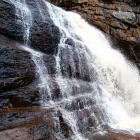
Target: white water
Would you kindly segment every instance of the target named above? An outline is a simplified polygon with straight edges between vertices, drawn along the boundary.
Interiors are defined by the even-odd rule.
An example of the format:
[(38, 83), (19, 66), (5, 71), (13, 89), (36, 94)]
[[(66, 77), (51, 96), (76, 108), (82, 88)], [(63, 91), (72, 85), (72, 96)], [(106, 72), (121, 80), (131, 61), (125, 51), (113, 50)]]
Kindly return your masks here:
[[(28, 47), (29, 36), (30, 34), (30, 29), (32, 25), (32, 18), (31, 13), (29, 9), (26, 4), (25, 0), (9, 0), (14, 4), (16, 8), (16, 13), (18, 18), (18, 22), (23, 22), (24, 34), (24, 41), (25, 43), (23, 47), (25, 50), (30, 52), (33, 60), (36, 66), (36, 70), (39, 76), (39, 86), (43, 101), (42, 105), (46, 106), (51, 108), (56, 107), (56, 111), (60, 111), (65, 121), (71, 128), (73, 132), (73, 136), (70, 138), (77, 140), (83, 140), (85, 139), (80, 132), (77, 123), (78, 119), (74, 112), (70, 112), (69, 110), (65, 109), (66, 104), (71, 105), (72, 101), (78, 98), (84, 98), (81, 103), (84, 103), (84, 109), (89, 109), (90, 111), (90, 106), (87, 105), (88, 99), (96, 99), (96, 103), (101, 109), (105, 118), (104, 123), (108, 123), (112, 127), (119, 129), (124, 129), (136, 132), (140, 130), (139, 125), (140, 101), (139, 103), (140, 95), (140, 84), (139, 73), (137, 69), (128, 62), (121, 53), (117, 51), (112, 49), (109, 42), (105, 37), (102, 32), (86, 23), (80, 16), (76, 14), (71, 12), (67, 12), (48, 3), (43, 0), (44, 3), (48, 9), (50, 16), (54, 23), (59, 28), (62, 35), (58, 47), (58, 53), (54, 56), (56, 61), (56, 73), (53, 79), (49, 76), (47, 68), (43, 59), (44, 54), (36, 51)], [(85, 61), (87, 61), (88, 70), (91, 72), (91, 78), (93, 73), (90, 69), (94, 69), (95, 73), (95, 78), (94, 82), (90, 83), (94, 89), (92, 93), (84, 93), (73, 97), (72, 90), (74, 84), (78, 90), (80, 87), (79, 82), (83, 82), (74, 78), (70, 80), (64, 77), (61, 72), (60, 59), (61, 52), (66, 46), (66, 42), (67, 38), (73, 39), (76, 48), (75, 49), (76, 53), (78, 53), (78, 59), (79, 71), (80, 75), (83, 75), (83, 64), (82, 60), (83, 54), (85, 57)], [(52, 98), (51, 84), (51, 80), (54, 80), (58, 85), (63, 98), (58, 101), (53, 101)], [(76, 68), (72, 53), (73, 53), (71, 46), (67, 46), (68, 52), (71, 52), (70, 58), (72, 70), (72, 77), (76, 76), (75, 75)], [(37, 0), (36, 0), (37, 6), (43, 21), (43, 22), (47, 21), (45, 14), (41, 8), (41, 6)], [(94, 114), (90, 114), (97, 120), (97, 124), (99, 124), (98, 119)], [(59, 139), (62, 139), (61, 135), (58, 135)], [(98, 128), (101, 130), (101, 127)], [(79, 44), (81, 45), (79, 48)], [(86, 123), (86, 117), (85, 120)]]
[[(47, 104), (43, 101), (45, 100), (49, 100), (51, 103), (51, 93), (49, 85), (49, 80), (48, 82), (49, 77), (47, 67), (46, 67), (44, 62), (43, 57), (45, 54), (42, 53), (34, 50), (32, 49), (28, 46), (30, 33), (30, 29), (32, 26), (32, 16), (31, 12), (26, 3), (26, 0), (10, 0), (11, 3), (15, 6), (16, 12), (17, 22), (22, 25), (23, 25), (23, 30), (24, 34), (23, 39), (24, 37), (24, 46), (20, 46), (22, 49), (27, 51), (30, 52), (32, 59), (34, 62), (36, 66), (36, 70), (39, 76), (39, 83), (38, 87), (40, 88), (40, 92), (42, 93), (42, 104), (43, 106)], [(44, 17), (41, 18), (45, 21)], [(37, 2), (38, 6), (40, 5)]]
[[(139, 116), (140, 110), (140, 79), (138, 70), (131, 64), (127, 61), (121, 53), (117, 51), (112, 49), (109, 42), (105, 37), (102, 32), (86, 23), (79, 15), (71, 12), (66, 12), (59, 8), (57, 8), (47, 3), (46, 3), (48, 6), (51, 18), (53, 19), (55, 25), (59, 27), (59, 29), (63, 32), (65, 36), (61, 36), (63, 37), (60, 39), (65, 41), (66, 36), (67, 38), (69, 37), (73, 38), (77, 36), (79, 37), (82, 42), (87, 48), (91, 53), (93, 57), (93, 63), (94, 67), (97, 71), (98, 76), (97, 77), (97, 83), (99, 84), (102, 91), (102, 95), (96, 95), (98, 96), (96, 100), (98, 101), (100, 106), (102, 105), (106, 112), (107, 121), (112, 125), (122, 123), (128, 124), (128, 129), (129, 127), (129, 123), (133, 118), (134, 117)], [(65, 24), (65, 22), (69, 23), (70, 24)], [(60, 40), (60, 46), (61, 44), (62, 40), (61, 42)], [(90, 62), (89, 58), (88, 61)]]
[(16, 11), (16, 19), (18, 23), (22, 25), (23, 23), (24, 38), (25, 45), (27, 45), (29, 38), (30, 32), (30, 28), (32, 25), (32, 16), (30, 11), (26, 4), (26, 1), (24, 0), (9, 0), (16, 8), (15, 7)]

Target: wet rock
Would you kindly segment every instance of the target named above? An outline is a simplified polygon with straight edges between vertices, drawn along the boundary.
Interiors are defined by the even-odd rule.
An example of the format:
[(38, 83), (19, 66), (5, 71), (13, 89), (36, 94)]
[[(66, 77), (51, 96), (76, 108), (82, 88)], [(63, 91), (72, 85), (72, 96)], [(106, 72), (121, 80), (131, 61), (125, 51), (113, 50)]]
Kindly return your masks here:
[(91, 140), (104, 140), (102, 139), (107, 140), (120, 140), (121, 139), (126, 140), (130, 140), (134, 139), (135, 140), (139, 140), (140, 135), (138, 134), (130, 134), (130, 133), (126, 131), (114, 130), (110, 128), (108, 128), (107, 131), (101, 132), (103, 133), (98, 133), (93, 136), (90, 138), (88, 139)]
[[(84, 135), (97, 132), (98, 128), (107, 129), (108, 127), (104, 125), (104, 116), (103, 111), (96, 103), (94, 98), (98, 91), (93, 89), (92, 82), (97, 79), (93, 69), (87, 62), (89, 59), (88, 53), (84, 45), (79, 43), (75, 43), (71, 38), (67, 39), (65, 46), (60, 49), (60, 54), (59, 67), (55, 55), (58, 51), (58, 46), (60, 39), (60, 30), (53, 23), (48, 12), (48, 9), (43, 0), (38, 1), (34, 0), (26, 0), (26, 4), (30, 8), (32, 17), (32, 24), (30, 28), (30, 34), (29, 39), (26, 43), (31, 47), (44, 53), (43, 59), (44, 61), (47, 73), (45, 73), (47, 80), (43, 85), (38, 85), (39, 80), (35, 65), (31, 58), (29, 52), (24, 51), (20, 48), (20, 44), (25, 47), (23, 27), (24, 29), (23, 23), (17, 21), (14, 16), (17, 16), (16, 18), (20, 18), (15, 14), (15, 6), (6, 0), (2, 0), (0, 9), (2, 11), (0, 14), (2, 19), (2, 23), (0, 26), (1, 34), (8, 37), (1, 36), (0, 45), (0, 79), (0, 139), (13, 139), (17, 140), (19, 139), (23, 140), (27, 139), (42, 140), (56, 140), (60, 137), (62, 139), (70, 138), (76, 132), (72, 132), (72, 129), (80, 132)], [(102, 16), (107, 16), (107, 18), (111, 18), (111, 13), (117, 9), (114, 2), (105, 1), (107, 4), (102, 3), (97, 4), (98, 0), (95, 1), (94, 6), (90, 4), (85, 0), (74, 1), (71, 1), (72, 4), (77, 3), (81, 11), (84, 8), (84, 14), (82, 14), (87, 16), (86, 12), (90, 11), (90, 14), (94, 14), (91, 11), (92, 7), (97, 7), (93, 20), (97, 19), (98, 26), (102, 27), (102, 20), (107, 19)], [(126, 33), (129, 26), (122, 23), (115, 18), (111, 24), (106, 23), (103, 27), (106, 32), (110, 33), (110, 25), (113, 29), (112, 34), (116, 35), (116, 28), (119, 28), (119, 36), (125, 29)], [(139, 32), (133, 26), (133, 37), (137, 37)], [(38, 107), (42, 102), (46, 104), (45, 109), (41, 109)], [(107, 5), (109, 3), (111, 4), (111, 11), (109, 11)], [(92, 15), (86, 19), (92, 22), (91, 19)], [(85, 9), (88, 4), (89, 4), (89, 9)], [(74, 40), (80, 40), (77, 36)], [(71, 115), (75, 116), (72, 121)], [(78, 130), (74, 129), (77, 125)], [(42, 90), (39, 86), (43, 86)], [(50, 96), (47, 95), (51, 92)], [(47, 84), (48, 88), (45, 88)], [(68, 113), (69, 117), (66, 116)], [(7, 23), (5, 23), (7, 18)]]
[(5, 140), (3, 139), (8, 140), (12, 139), (15, 140), (20, 140), (18, 139), (22, 140), (29, 139), (27, 140), (32, 140), (33, 138), (33, 136), (28, 133), (28, 129), (25, 127), (21, 127), (23, 128), (18, 128), (7, 130), (3, 132), (0, 132), (0, 140)]
[(21, 87), (17, 89), (15, 89), (11, 91), (10, 90), (2, 93), (0, 95), (0, 102), (1, 100), (0, 107), (3, 108), (11, 108), (15, 107), (13, 108), (24, 107), (35, 106), (39, 106), (40, 104), (41, 99), (42, 101), (42, 97), (40, 96), (39, 89), (35, 87), (35, 84), (34, 86), (28, 85), (30, 86), (22, 87)]
[(91, 98), (89, 98), (85, 96), (86, 97), (77, 98), (74, 100), (70, 102), (66, 103), (65, 104), (65, 109), (69, 111), (80, 110), (84, 109), (85, 107), (94, 106), (96, 102)]
[(63, 116), (62, 118), (62, 113), (59, 117), (60, 126), (62, 131), (63, 131), (63, 136), (64, 134), (65, 138), (71, 137), (71, 132), (72, 134), (71, 129), (66, 122), (65, 123)]
[[(9, 107), (9, 104), (12, 104), (12, 107), (22, 107), (36, 105), (40, 105), (39, 101), (43, 98), (39, 94), (39, 90), (41, 90), (37, 87), (38, 81), (38, 75), (36, 72), (36, 67), (31, 57), (30, 53), (22, 50), (19, 46), (25, 47), (25, 41), (27, 41), (29, 46), (49, 55), (44, 55), (44, 63), (48, 69), (48, 73), (52, 76), (56, 74), (56, 61), (53, 55), (57, 53), (57, 49), (58, 45), (60, 39), (59, 30), (53, 23), (47, 10), (47, 7), (43, 1), (35, 2), (37, 1), (31, 1), (27, 0), (26, 3), (29, 8), (30, 8), (31, 12), (31, 18), (32, 25), (30, 29), (30, 34), (29, 41), (25, 39), (25, 34), (24, 25), (22, 20), (20, 16), (16, 14), (16, 8), (20, 8), (21, 4), (17, 7), (9, 0), (2, 0), (0, 3), (0, 17), (1, 21), (0, 26), (0, 54), (1, 52), (0, 61), (0, 93), (0, 107)], [(40, 13), (40, 7), (42, 7), (42, 11), (45, 16), (45, 20)], [(29, 17), (27, 16), (25, 19)]]
[(14, 5), (9, 1), (7, 0), (1, 0), (0, 3), (0, 22), (1, 20), (0, 25), (0, 34), (6, 35), (8, 37), (17, 41), (23, 42), (24, 41), (23, 36), (24, 33), (22, 25), (17, 22), (17, 18), (15, 14), (16, 13)]
[[(36, 49), (41, 51), (47, 54), (56, 54), (57, 52), (58, 42), (59, 44), (60, 38), (60, 32), (58, 28), (54, 25), (52, 19), (51, 21), (50, 15), (49, 15), (47, 6), (45, 5), (45, 1), (40, 1), (36, 2), (35, 0), (32, 1), (28, 0), (26, 2), (28, 5), (31, 11), (32, 17), (32, 25), (30, 31), (30, 39), (29, 37), (30, 42), (29, 45)], [(42, 9), (39, 8), (41, 7)], [(39, 13), (42, 12), (41, 14)], [(43, 16), (44, 15), (46, 16)]]
[[(33, 19), (30, 19), (32, 23), (30, 30), (30, 40), (28, 43), (29, 46), (31, 46), (36, 49), (44, 52), (48, 54), (54, 54), (57, 52), (57, 48), (60, 38), (60, 34), (59, 30), (53, 23), (50, 17), (45, 4), (44, 1), (42, 1), (36, 2), (35, 0), (31, 1), (27, 0), (26, 2), (27, 4), (31, 10), (31, 18)], [(24, 44), (25, 42), (25, 33), (26, 31), (24, 30), (25, 26), (18, 15), (16, 14), (16, 10), (14, 5), (9, 1), (11, 0), (1, 0), (0, 3), (0, 22), (1, 20), (0, 27), (0, 33), (5, 35), (11, 38)], [(40, 8), (39, 10), (40, 5), (43, 9), (42, 14), (40, 14)], [(45, 15), (45, 19), (41, 16), (44, 14)]]
[(48, 73), (50, 76), (54, 76), (57, 72), (56, 67), (56, 60), (54, 56), (55, 55), (50, 55), (52, 54), (48, 55), (44, 55), (43, 58), (45, 65), (48, 71)]
[(72, 77), (86, 81), (91, 81), (95, 78), (94, 75), (94, 71), (92, 67), (87, 63), (89, 54), (88, 53), (85, 46), (81, 43), (81, 44), (77, 41), (74, 42), (71, 38), (69, 38), (66, 40), (66, 44), (68, 44), (64, 46), (66, 47), (62, 47), (59, 54), (61, 59), (60, 65), (61, 67), (61, 71), (64, 76), (69, 78)]
[[(37, 96), (35, 92), (37, 92), (37, 91), (32, 84), (33, 83), (35, 82), (35, 65), (31, 58), (30, 53), (27, 52), (20, 49), (20, 45), (18, 44), (14, 41), (6, 37), (1, 35), (0, 38), (0, 83), (0, 107), (4, 107), (10, 104), (12, 104), (12, 107), (18, 106), (22, 106), (23, 104), (30, 105), (32, 104), (33, 96)], [(29, 93), (31, 94), (26, 94)]]
[(21, 140), (26, 140), (24, 139), (33, 140), (43, 139), (45, 140), (47, 139), (52, 140), (56, 140), (56, 136), (54, 135), (55, 131), (55, 127), (54, 127), (56, 122), (53, 120), (55, 120), (51, 114), (51, 113), (55, 115), (56, 114), (52, 111), (54, 110), (49, 110), (45, 109), (43, 110), (39, 108), (20, 108), (20, 109), (2, 110), (0, 110), (0, 120), (2, 120), (0, 123), (0, 140), (8, 139)]

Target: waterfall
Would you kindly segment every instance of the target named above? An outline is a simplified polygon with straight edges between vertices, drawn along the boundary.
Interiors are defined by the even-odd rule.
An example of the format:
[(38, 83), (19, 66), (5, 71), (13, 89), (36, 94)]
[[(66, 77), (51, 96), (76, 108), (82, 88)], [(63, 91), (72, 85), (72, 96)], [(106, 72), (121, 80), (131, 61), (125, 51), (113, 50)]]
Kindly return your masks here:
[[(137, 123), (139, 123), (140, 104), (139, 100), (140, 94), (140, 84), (139, 71), (128, 61), (125, 58), (120, 52), (113, 49), (103, 33), (83, 20), (80, 15), (71, 12), (67, 12), (57, 7), (52, 5), (44, 0), (41, 0), (44, 4), (49, 13), (49, 15), (55, 26), (59, 28), (61, 35), (60, 41), (58, 45), (58, 49), (57, 54), (54, 54), (56, 65), (55, 64), (56, 73), (53, 77), (49, 75), (48, 70), (45, 64), (44, 59), (45, 53), (37, 51), (31, 48), (29, 37), (33, 19), (30, 10), (27, 5), (25, 0), (8, 0), (15, 5), (18, 22), (23, 22), (24, 38), (24, 45), (20, 47), (28, 52), (29, 51), (36, 66), (36, 71), (39, 78), (39, 83), (38, 85), (42, 100), (41, 104), (43, 108), (54, 108), (56, 113), (60, 117), (56, 119), (65, 122), (68, 128), (70, 128), (69, 132), (69, 136), (65, 136), (62, 131), (63, 131), (58, 121), (56, 125), (58, 130), (55, 136), (59, 139), (67, 139), (84, 140), (89, 138), (84, 132), (88, 128), (90, 132), (98, 132), (103, 130), (103, 125), (107, 124), (116, 129), (121, 129), (137, 131), (140, 130)], [(39, 1), (35, 0), (43, 22), (47, 21), (45, 14), (40, 5)], [(56, 83), (59, 88), (59, 96), (54, 98), (53, 97), (53, 84)], [(66, 71), (62, 61), (67, 61), (70, 70)], [(64, 58), (64, 53), (67, 53), (66, 58)], [(96, 114), (99, 112), (100, 116)]]
[[(71, 37), (75, 42), (79, 42), (79, 40), (74, 39), (78, 36), (83, 45), (83, 50), (84, 49), (88, 49), (89, 52), (90, 50), (90, 54), (92, 57), (92, 62), (90, 62), (91, 57), (86, 54), (86, 55), (88, 63), (90, 63), (98, 75), (97, 77), (97, 81), (96, 82), (102, 91), (101, 95), (97, 95), (97, 99), (96, 99), (102, 107), (106, 112), (106, 114), (108, 118), (108, 122), (111, 124), (118, 123), (127, 122), (131, 120), (131, 117), (136, 117), (138, 113), (139, 115), (140, 107), (139, 101), (140, 93), (139, 95), (140, 87), (139, 71), (129, 62), (125, 59), (125, 58), (120, 52), (115, 50), (111, 48), (111, 46), (109, 42), (105, 37), (102, 32), (86, 23), (79, 15), (71, 12), (66, 12), (59, 8), (53, 6), (48, 3), (46, 3), (49, 9), (50, 15), (54, 22), (56, 26), (58, 26), (60, 30), (64, 32), (66, 37), (62, 36), (61, 40), (65, 42), (64, 38), (68, 38)], [(84, 48), (85, 44), (86, 48)], [(64, 23), (69, 23), (67, 24)]]

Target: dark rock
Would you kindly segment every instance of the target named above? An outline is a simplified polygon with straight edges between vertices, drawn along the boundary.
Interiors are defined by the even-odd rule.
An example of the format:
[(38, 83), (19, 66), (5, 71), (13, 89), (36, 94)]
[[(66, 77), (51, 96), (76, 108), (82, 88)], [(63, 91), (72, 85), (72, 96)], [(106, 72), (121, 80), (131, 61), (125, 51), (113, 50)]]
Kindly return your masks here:
[(54, 55), (44, 55), (43, 58), (46, 68), (47, 66), (48, 74), (52, 76), (56, 74), (57, 73), (56, 70), (56, 61)]
[[(1, 103), (0, 106), (2, 108), (12, 108), (8, 106), (10, 105), (9, 104), (13, 105), (11, 106), (15, 108), (22, 107), (35, 106), (39, 106), (40, 104), (40, 100), (41, 102), (42, 98), (39, 92), (39, 89), (34, 86), (28, 85), (30, 86), (23, 87), (17, 88), (19, 89), (14, 89), (14, 90), (1, 93), (0, 96)], [(6, 103), (2, 103), (5, 101), (7, 101)]]
[(21, 48), (20, 50), (20, 45), (15, 42), (16, 41), (10, 40), (10, 39), (3, 36), (0, 36), (0, 81), (0, 101), (1, 99), (0, 107), (3, 107), (9, 105), (7, 104), (12, 104), (13, 107), (18, 107), (26, 105), (27, 106), (33, 104), (33, 98), (37, 97), (39, 96), (35, 94), (38, 90), (31, 84), (35, 82), (35, 65), (31, 58), (30, 53), (22, 50)]
[(9, 139), (13, 139), (17, 140), (19, 139), (24, 140), (26, 139), (31, 140), (35, 139), (34, 140), (42, 139), (40, 140), (56, 140), (56, 138), (54, 134), (55, 132), (54, 116), (51, 114), (55, 114), (53, 111), (49, 110), (46, 109), (42, 110), (39, 108), (20, 108), (20, 109), (2, 110), (0, 110), (0, 121), (1, 119), (0, 126), (0, 140)]
[[(26, 4), (27, 3), (31, 11), (32, 16), (33, 20), (32, 21), (32, 25), (30, 31), (30, 36), (29, 41), (30, 39), (29, 45), (38, 50), (40, 50), (47, 54), (56, 54), (57, 52), (58, 42), (59, 44), (60, 38), (60, 32), (58, 28), (53, 23), (47, 10), (48, 10), (47, 6), (45, 5), (44, 1), (38, 1), (36, 4), (36, 1), (32, 0), (34, 1), (27, 0)], [(44, 15), (45, 15), (45, 18), (41, 16)], [(41, 10), (42, 14), (40, 14), (40, 10)], [(42, 9), (39, 9), (40, 6)]]
[(123, 53), (128, 60), (129, 60), (140, 69), (140, 53), (139, 55), (140, 49), (140, 44), (135, 42), (126, 41), (122, 40), (119, 39), (114, 37), (110, 37), (110, 39), (112, 43), (112, 48), (113, 46), (116, 50), (117, 49)]
[[(32, 18), (32, 25), (30, 31), (30, 41), (28, 42), (28, 46), (29, 45), (36, 49), (44, 52), (48, 54), (53, 54), (57, 53), (57, 48), (60, 38), (60, 34), (59, 30), (53, 23), (50, 17), (44, 2), (42, 1), (36, 3), (36, 1), (31, 1), (27, 0), (26, 2), (30, 9), (31, 9)], [(11, 2), (6, 0), (2, 0), (1, 2), (0, 0), (0, 22), (1, 20), (0, 27), (0, 33), (5, 35), (15, 40), (20, 42), (25, 43), (25, 35), (24, 37), (25, 31), (23, 22), (18, 22), (18, 20), (21, 20), (19, 16), (16, 15), (16, 11), (15, 7)], [(43, 9), (42, 14), (46, 15), (45, 16), (45, 20), (40, 14), (39, 7), (40, 5)]]
[(11, 3), (10, 2), (10, 1), (5, 0), (1, 0), (0, 3), (0, 34), (3, 34), (10, 38), (15, 40), (18, 41), (23, 42), (24, 38), (23, 37), (24, 32), (23, 29), (23, 25), (22, 25), (17, 22), (17, 18), (15, 14), (16, 10), (15, 12), (15, 6)]
[(63, 136), (64, 134), (65, 138), (67, 138), (71, 136), (70, 134), (72, 133), (71, 130), (71, 129), (66, 122), (65, 122), (63, 117), (62, 116), (61, 114), (59, 117), (60, 126), (62, 131), (63, 131)]
[[(0, 17), (1, 21), (0, 26), (0, 33), (8, 37), (0, 36), (0, 54), (1, 52), (0, 61), (0, 76), (1, 74), (0, 83), (0, 102), (1, 100), (0, 107), (8, 107), (10, 103), (14, 107), (21, 107), (26, 106), (39, 105), (39, 102), (42, 97), (39, 94), (39, 90), (36, 85), (37, 85), (37, 79), (35, 70), (36, 70), (34, 62), (32, 60), (30, 53), (20, 49), (20, 45), (25, 44), (27, 40), (25, 40), (25, 31), (24, 27), (23, 22), (17, 22), (20, 20), (20, 16), (16, 15), (16, 8), (11, 2), (6, 0), (2, 0), (0, 3)], [(58, 28), (54, 26), (53, 22), (51, 20), (44, 1), (41, 1), (37, 4), (36, 1), (29, 1), (25, 1), (31, 10), (32, 18), (32, 26), (30, 30), (30, 35), (28, 43), (31, 47), (49, 54), (50, 55), (44, 55), (44, 62), (48, 69), (48, 74), (52, 75), (56, 74), (55, 61), (53, 54), (57, 53), (57, 47), (60, 39), (59, 30)], [(45, 20), (41, 16), (39, 10), (40, 5), (41, 6), (46, 18)], [(16, 43), (17, 40), (21, 44)]]

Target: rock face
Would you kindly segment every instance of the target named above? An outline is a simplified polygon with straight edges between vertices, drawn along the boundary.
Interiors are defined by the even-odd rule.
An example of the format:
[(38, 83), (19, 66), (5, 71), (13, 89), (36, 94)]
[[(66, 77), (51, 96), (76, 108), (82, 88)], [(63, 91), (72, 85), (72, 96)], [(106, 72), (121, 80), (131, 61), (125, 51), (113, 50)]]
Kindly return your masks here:
[[(1, 52), (0, 59), (0, 107), (8, 107), (9, 104), (12, 107), (22, 107), (35, 105), (39, 104), (39, 89), (37, 89), (37, 84), (36, 67), (31, 57), (30, 53), (23, 50), (20, 46), (24, 46), (25, 38), (25, 32), (23, 23), (20, 18), (16, 13), (16, 9), (14, 4), (9, 0), (8, 1), (4, 0), (2, 0), (0, 3), (0, 54)], [(40, 13), (34, 10), (37, 10), (37, 4), (33, 1), (28, 1), (29, 5), (31, 6), (34, 17), (32, 18), (34, 19), (30, 35), (31, 39), (30, 40), (30, 44), (33, 48), (37, 48), (38, 50), (43, 51), (47, 53), (52, 54), (56, 53), (56, 50), (57, 44), (59, 40), (59, 32), (58, 30), (47, 17), (49, 23), (43, 23), (40, 17)], [(56, 33), (52, 35), (52, 31)], [(51, 65), (52, 66), (51, 61), (49, 65)], [(51, 71), (53, 67), (50, 67)]]
[[(71, 139), (71, 136), (81, 133), (86, 137), (90, 139), (100, 139), (101, 136), (94, 138), (93, 136), (89, 137), (89, 134), (92, 134), (98, 131), (98, 127), (104, 130), (109, 128), (104, 122), (104, 116), (103, 112), (96, 102), (96, 101), (93, 97), (102, 94), (102, 91), (97, 84), (93, 87), (92, 82), (97, 79), (93, 68), (87, 62), (87, 54), (88, 50), (86, 50), (84, 45), (80, 42), (78, 38), (73, 38), (77, 41), (73, 41), (72, 36), (70, 36), (60, 45), (61, 36), (63, 32), (54, 24), (48, 11), (48, 7), (46, 5), (44, 0), (26, 0), (26, 4), (24, 1), (12, 0), (1, 0), (0, 3), (0, 75), (0, 140), (8, 139), (19, 140), (48, 140)], [(127, 23), (133, 23), (136, 27), (135, 14), (121, 13), (114, 12), (112, 15), (116, 19), (121, 18), (120, 21), (126, 20)], [(86, 4), (90, 1), (84, 0), (74, 0), (70, 3), (77, 5)], [(40, 106), (45, 104), (45, 108)]]
[[(4, 107), (8, 105), (9, 104), (11, 104), (11, 107), (22, 106), (31, 105), (32, 103), (32, 101), (30, 99), (31, 96), (33, 91), (32, 84), (34, 82), (35, 76), (35, 66), (31, 58), (29, 53), (22, 50), (18, 48), (18, 45), (12, 40), (1, 35), (0, 38), (0, 54), (1, 52), (0, 59), (0, 107)], [(25, 90), (29, 88), (30, 89), (31, 87), (31, 91), (27, 91)]]
[[(49, 115), (51, 111), (46, 111), (44, 114), (44, 111), (39, 109), (40, 103), (42, 97), (40, 94), (38, 86), (38, 75), (36, 72), (36, 66), (30, 53), (24, 50), (25, 44), (25, 32), (23, 22), (20, 22), (20, 19), (18, 15), (16, 15), (16, 9), (14, 4), (9, 0), (1, 0), (0, 3), (0, 136), (0, 140), (8, 139), (12, 139), (16, 140), (20, 139), (24, 140), (37, 139), (54, 139), (52, 131), (49, 127), (53, 127), (53, 124), (50, 119), (51, 115)], [(49, 74), (55, 74), (55, 63), (53, 57), (52, 57), (57, 51), (56, 47), (59, 40), (59, 32), (57, 28), (53, 25), (51, 21), (47, 15), (48, 23), (43, 23), (35, 1), (28, 0), (28, 4), (32, 10), (32, 15), (34, 15), (32, 28), (30, 34), (30, 45), (31, 47), (44, 52), (49, 55), (44, 56), (44, 62), (48, 65), (49, 69)], [(56, 34), (52, 34), (53, 31)], [(36, 107), (35, 109), (31, 107)], [(43, 117), (45, 114), (45, 118)], [(42, 129), (39, 128), (42, 127)]]
[[(37, 3), (36, 3), (33, 1), (27, 1), (27, 4), (29, 4), (29, 8), (33, 9), (32, 10), (31, 13), (33, 17), (27, 17), (24, 19), (27, 20), (26, 18), (31, 18), (32, 25), (30, 31), (30, 46), (31, 46), (46, 53), (53, 54), (55, 53), (55, 48), (56, 48), (60, 38), (59, 31), (53, 24), (49, 17), (47, 10), (44, 8), (45, 9), (43, 15), (45, 12), (45, 22), (42, 21), (42, 18), (38, 10), (39, 10)], [(23, 29), (25, 25), (23, 25), (23, 23), (18, 15), (16, 15), (16, 10), (14, 4), (9, 1), (3, 1), (5, 0), (1, 1), (0, 10), (1, 14), (0, 15), (1, 24), (0, 22), (0, 33), (12, 39), (21, 43), (23, 43), (25, 40), (25, 35), (24, 35), (26, 31)], [(43, 5), (42, 1), (39, 1), (40, 5)], [(56, 34), (52, 34), (53, 31)], [(25, 10), (25, 12), (24, 15), (26, 12)], [(22, 6), (21, 7), (22, 9)]]
[[(29, 5), (29, 9), (31, 9), (32, 21), (32, 25), (30, 31), (30, 39), (29, 37), (30, 42), (29, 45), (38, 50), (40, 50), (47, 54), (53, 54), (57, 53), (57, 50), (58, 44), (60, 40), (60, 33), (58, 27), (55, 26), (49, 16), (49, 14), (47, 10), (47, 8), (44, 4), (44, 1), (40, 0), (42, 1), (36, 1), (38, 2), (32, 1), (27, 1), (25, 2)], [(40, 14), (39, 10), (41, 10), (42, 13)], [(41, 16), (44, 15), (46, 16)], [(40, 8), (39, 6), (40, 4)]]
[(122, 40), (124, 40), (138, 42), (140, 41), (140, 2), (137, 0), (90, 0), (67, 0), (57, 1), (53, 0), (50, 2), (52, 2), (68, 10), (78, 12), (83, 17), (90, 23), (96, 26), (103, 31), (108, 34), (119, 38)]
[[(0, 3), (0, 66), (0, 140), (8, 139), (21, 140), (40, 139), (49, 140), (53, 140), (69, 138), (76, 133), (80, 132), (85, 134), (89, 131), (92, 131), (89, 128), (95, 127), (94, 131), (96, 131), (97, 126), (102, 123), (103, 116), (99, 107), (95, 105), (97, 103), (90, 97), (86, 97), (86, 93), (92, 94), (93, 89), (90, 82), (94, 79), (91, 70), (86, 62), (86, 58), (84, 54), (84, 50), (80, 49), (84, 46), (74, 42), (71, 38), (67, 38), (64, 45), (60, 50), (58, 48), (60, 40), (60, 35), (61, 31), (55, 26), (50, 17), (47, 6), (43, 0), (38, 1), (34, 0), (26, 0), (26, 4), (19, 1), (5, 0), (1, 0)], [(72, 124), (66, 116), (69, 113), (76, 117), (78, 130), (75, 133), (72, 129)], [(42, 102), (46, 103), (51, 100), (55, 104), (48, 107), (41, 109)], [(72, 96), (73, 100), (63, 99), (69, 96), (68, 95)], [(59, 56), (60, 60), (58, 67), (57, 56), (59, 50)], [(34, 52), (30, 52), (26, 48), (34, 48)], [(79, 55), (79, 50), (75, 50), (78, 45), (81, 52)], [(58, 77), (59, 71), (64, 78)], [(95, 116), (89, 116), (94, 112)], [(44, 77), (45, 82), (40, 80)], [(84, 108), (88, 105), (89, 109)], [(51, 90), (51, 96), (48, 95)], [(96, 116), (99, 120), (97, 123)], [(59, 134), (63, 135), (60, 138)], [(42, 78), (40, 73), (44, 76)]]

